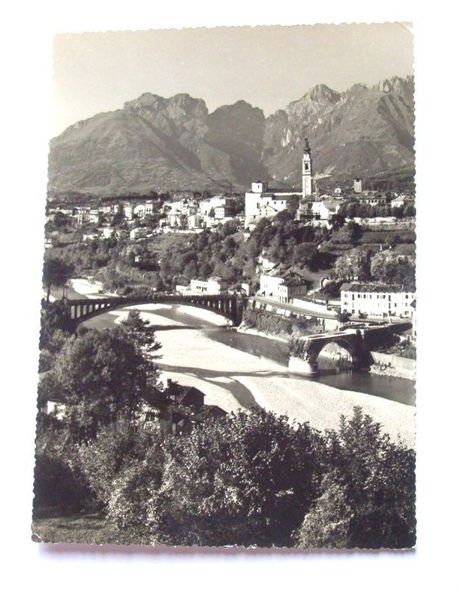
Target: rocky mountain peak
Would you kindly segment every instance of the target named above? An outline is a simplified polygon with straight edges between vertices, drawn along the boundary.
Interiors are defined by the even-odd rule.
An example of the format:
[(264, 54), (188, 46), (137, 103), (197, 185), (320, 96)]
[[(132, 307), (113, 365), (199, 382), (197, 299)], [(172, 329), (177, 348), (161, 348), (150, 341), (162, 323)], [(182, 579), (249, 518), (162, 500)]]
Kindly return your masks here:
[(140, 109), (145, 108), (156, 109), (160, 109), (164, 107), (166, 103), (166, 99), (158, 95), (148, 92), (146, 92), (134, 100), (128, 101), (124, 103), (124, 109)]
[(356, 173), (365, 177), (375, 173), (394, 172), (401, 168), (414, 169), (414, 119), (414, 79), (395, 77), (370, 88), (358, 83), (341, 94), (323, 84), (316, 85), (300, 98), (266, 118), (262, 110), (242, 100), (218, 108), (210, 114), (204, 101), (183, 92), (167, 98), (148, 92), (124, 104), (122, 109), (97, 115), (70, 127), (50, 143), (49, 182), (50, 190), (116, 194), (157, 189), (227, 190), (229, 185), (244, 190), (251, 181), (261, 178), (295, 186), (299, 184), (301, 176), (300, 164), (304, 137), (309, 137), (313, 154), (316, 175), (351, 176)]

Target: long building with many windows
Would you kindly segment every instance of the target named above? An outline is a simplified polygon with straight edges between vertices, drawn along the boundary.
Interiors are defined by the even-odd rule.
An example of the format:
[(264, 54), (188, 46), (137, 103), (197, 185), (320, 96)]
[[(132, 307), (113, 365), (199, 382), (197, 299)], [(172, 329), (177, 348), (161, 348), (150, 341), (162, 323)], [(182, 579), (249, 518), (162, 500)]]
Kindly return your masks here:
[(381, 283), (354, 283), (344, 283), (341, 288), (341, 311), (353, 315), (361, 315), (387, 317), (392, 316), (410, 318), (413, 316), (413, 302), (415, 299), (415, 293), (402, 290), (400, 287)]

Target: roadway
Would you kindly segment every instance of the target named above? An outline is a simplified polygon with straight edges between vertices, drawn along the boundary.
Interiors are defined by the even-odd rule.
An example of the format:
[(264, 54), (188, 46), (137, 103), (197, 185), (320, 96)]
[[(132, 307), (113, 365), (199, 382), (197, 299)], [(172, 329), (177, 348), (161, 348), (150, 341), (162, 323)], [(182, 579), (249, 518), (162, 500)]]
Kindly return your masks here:
[(307, 309), (295, 306), (292, 304), (284, 303), (276, 301), (270, 298), (267, 298), (263, 296), (255, 296), (251, 299), (262, 302), (283, 310), (287, 310), (295, 313), (296, 314), (302, 315), (310, 317), (325, 318), (333, 320), (337, 318), (324, 311), (319, 309), (316, 311), (311, 309)]

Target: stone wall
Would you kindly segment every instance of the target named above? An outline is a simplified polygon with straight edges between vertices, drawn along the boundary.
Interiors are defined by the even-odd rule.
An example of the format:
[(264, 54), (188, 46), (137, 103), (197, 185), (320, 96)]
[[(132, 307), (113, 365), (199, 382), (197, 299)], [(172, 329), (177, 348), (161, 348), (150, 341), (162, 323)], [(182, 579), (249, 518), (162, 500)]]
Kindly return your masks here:
[(370, 368), (370, 372), (383, 375), (406, 378), (414, 381), (416, 377), (416, 360), (398, 356), (392, 354), (388, 354), (377, 352), (372, 352), (370, 353), (374, 363)]

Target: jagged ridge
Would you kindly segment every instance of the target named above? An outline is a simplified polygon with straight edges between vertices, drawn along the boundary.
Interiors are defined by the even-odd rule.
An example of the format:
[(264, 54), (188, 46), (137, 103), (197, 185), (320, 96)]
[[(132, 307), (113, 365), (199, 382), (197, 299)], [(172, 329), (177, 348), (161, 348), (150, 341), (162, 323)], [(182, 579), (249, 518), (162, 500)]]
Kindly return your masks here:
[(341, 94), (322, 84), (314, 87), (301, 98), (266, 118), (262, 111), (242, 100), (209, 113), (204, 101), (183, 93), (167, 98), (148, 93), (126, 103), (122, 109), (100, 114), (71, 126), (50, 142), (49, 190), (90, 192), (103, 195), (176, 189), (221, 190), (233, 186), (242, 190), (255, 178), (271, 179), (289, 185), (300, 184), (299, 160), (302, 148), (302, 138), (308, 135), (314, 152), (314, 168), (319, 177), (330, 175), (352, 175), (369, 176), (414, 167), (414, 82), (412, 77), (404, 78), (395, 77), (372, 87), (357, 84)]

